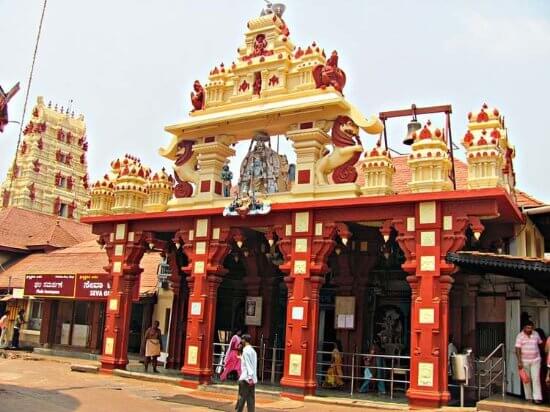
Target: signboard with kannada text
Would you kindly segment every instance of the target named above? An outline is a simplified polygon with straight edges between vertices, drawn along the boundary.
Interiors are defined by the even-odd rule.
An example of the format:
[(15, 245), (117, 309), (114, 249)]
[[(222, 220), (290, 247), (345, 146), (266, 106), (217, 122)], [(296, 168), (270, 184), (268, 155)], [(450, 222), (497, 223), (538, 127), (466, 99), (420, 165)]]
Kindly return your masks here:
[(25, 277), (24, 296), (46, 297), (69, 298), (74, 297), (75, 289), (75, 276), (71, 274), (54, 275), (52, 274), (27, 274)]
[(106, 273), (101, 274), (77, 274), (76, 277), (75, 298), (78, 299), (88, 300), (93, 299), (107, 299), (110, 294), (112, 284), (110, 275)]
[(110, 275), (106, 273), (100, 274), (27, 274), (25, 277), (24, 296), (29, 296), (45, 298), (65, 298), (83, 300), (106, 300), (110, 294), (112, 284)]

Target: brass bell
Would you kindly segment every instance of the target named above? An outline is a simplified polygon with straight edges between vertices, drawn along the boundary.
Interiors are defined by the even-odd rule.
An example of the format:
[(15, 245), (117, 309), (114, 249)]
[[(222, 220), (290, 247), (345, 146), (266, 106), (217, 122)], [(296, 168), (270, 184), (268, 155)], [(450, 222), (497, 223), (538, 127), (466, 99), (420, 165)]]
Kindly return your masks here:
[(405, 139), (403, 140), (403, 144), (407, 145), (411, 145), (415, 142), (414, 141), (413, 133), (421, 129), (421, 125), (416, 118), (417, 117), (413, 117), (413, 119), (408, 123), (407, 128), (407, 135)]

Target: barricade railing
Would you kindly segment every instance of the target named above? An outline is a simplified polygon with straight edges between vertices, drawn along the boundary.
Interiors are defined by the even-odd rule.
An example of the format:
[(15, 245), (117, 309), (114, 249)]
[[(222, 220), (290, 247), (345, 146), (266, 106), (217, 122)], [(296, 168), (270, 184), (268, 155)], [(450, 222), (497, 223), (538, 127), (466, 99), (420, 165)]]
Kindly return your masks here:
[[(275, 384), (279, 382), (283, 375), (284, 359), (284, 352), (283, 348), (269, 347), (266, 342), (261, 341), (259, 345), (253, 345), (253, 347), (256, 351), (258, 360), (257, 365), (258, 370), (257, 371), (258, 380), (262, 383), (266, 383)], [(219, 343), (213, 343), (213, 368), (214, 374), (218, 379), (223, 370), (226, 355), (229, 344)]]
[[(332, 389), (337, 388), (345, 389), (349, 383), (349, 391), (352, 396), (356, 390), (356, 386), (365, 382), (364, 369), (368, 368), (372, 376), (367, 381), (378, 383), (379, 387), (385, 389), (381, 392), (386, 393), (386, 384), (389, 384), (389, 394), (391, 399), (393, 399), (396, 385), (402, 385), (404, 391), (406, 391), (410, 383), (410, 356), (339, 352), (342, 359), (341, 368), (343, 373), (337, 377), (342, 380), (343, 385), (338, 385), (338, 382), (328, 382), (330, 368), (334, 371), (337, 367), (332, 361), (333, 353), (328, 351), (317, 351), (317, 376), (319, 387), (328, 388)], [(368, 364), (364, 364), (364, 359), (368, 359)], [(334, 375), (330, 376), (331, 381)], [(334, 373), (339, 374), (337, 370)]]
[[(491, 396), (493, 392), (493, 387), (500, 382), (502, 398), (506, 393), (506, 356), (505, 345), (501, 343), (487, 356), (483, 359), (474, 359), (473, 383), (463, 387), (476, 391), (477, 399), (480, 400)], [(449, 387), (459, 387), (460, 385), (453, 383), (449, 383)]]

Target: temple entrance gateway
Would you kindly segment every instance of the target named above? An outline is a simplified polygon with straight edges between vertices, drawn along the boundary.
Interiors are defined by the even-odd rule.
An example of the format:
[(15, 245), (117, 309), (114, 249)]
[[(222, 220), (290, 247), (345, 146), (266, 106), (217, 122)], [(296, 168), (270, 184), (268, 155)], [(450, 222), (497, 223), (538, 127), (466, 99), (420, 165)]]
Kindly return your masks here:
[[(89, 221), (107, 251), (113, 284), (109, 297), (101, 363), (103, 371), (126, 367), (131, 315), (131, 292), (141, 276), (140, 259), (150, 249), (171, 256), (169, 283), (176, 290), (172, 313), (177, 313), (176, 332), (170, 334), (171, 347), (180, 352), (182, 385), (193, 388), (212, 383), (216, 373), (215, 344), (224, 339), (219, 332), (245, 326), (262, 352), (263, 342), (275, 349), (272, 383), (280, 383), (282, 396), (301, 399), (321, 389), (331, 366), (334, 385), (356, 390), (363, 360), (371, 355), (391, 397), (395, 389), (390, 382), (401, 383), (412, 406), (437, 407), (448, 403), (447, 342), (449, 331), (449, 299), (455, 268), (445, 257), (465, 246), (467, 230), (481, 237), (486, 220), (508, 228), (523, 221), (513, 194), (513, 155), (499, 111), (483, 107), (479, 115), (471, 114), (464, 142), (468, 155), (467, 179), (455, 191), (450, 176), (453, 165), (449, 123), (441, 129), (430, 121), (410, 134), (411, 154), (394, 159), (380, 137), (385, 128), (377, 116), (366, 117), (343, 97), (346, 75), (338, 65), (338, 52), (327, 53), (317, 44), (295, 48), (281, 10), (270, 10), (248, 21), (244, 42), (233, 65), (214, 67), (204, 86), (195, 81), (190, 119), (165, 128), (172, 140), (159, 154), (174, 162), (175, 181), (165, 171), (154, 173), (132, 155), (113, 163), (111, 173), (93, 187)], [(234, 155), (233, 144), (253, 138), (248, 156), (240, 166), (237, 187), (229, 187), (231, 169), (226, 160)], [(296, 155), (296, 176), (282, 155), (268, 148), (266, 136), (288, 136)], [(325, 349), (330, 340), (342, 343), (342, 359)], [(450, 106), (420, 110), (413, 114), (450, 112)], [(381, 342), (377, 354), (366, 353), (376, 339)]]

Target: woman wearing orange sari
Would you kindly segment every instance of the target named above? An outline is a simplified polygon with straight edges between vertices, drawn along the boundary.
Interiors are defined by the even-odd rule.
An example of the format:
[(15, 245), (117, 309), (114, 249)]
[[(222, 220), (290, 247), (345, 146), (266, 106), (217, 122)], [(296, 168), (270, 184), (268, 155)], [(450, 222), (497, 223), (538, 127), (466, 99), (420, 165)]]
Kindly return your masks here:
[(327, 375), (323, 387), (328, 388), (340, 388), (344, 385), (343, 378), (343, 372), (342, 368), (343, 360), (342, 353), (340, 349), (340, 345), (338, 341), (334, 346), (333, 350), (331, 354), (331, 365), (327, 371)]

